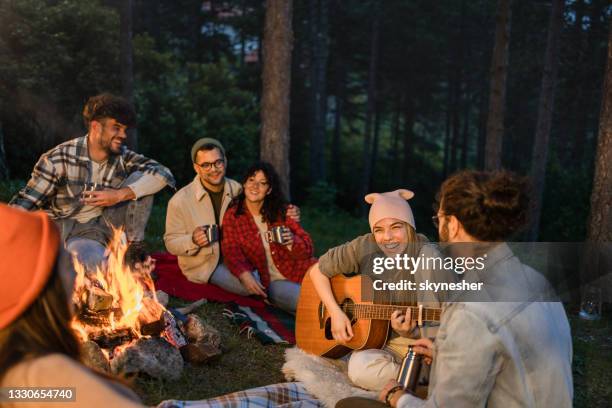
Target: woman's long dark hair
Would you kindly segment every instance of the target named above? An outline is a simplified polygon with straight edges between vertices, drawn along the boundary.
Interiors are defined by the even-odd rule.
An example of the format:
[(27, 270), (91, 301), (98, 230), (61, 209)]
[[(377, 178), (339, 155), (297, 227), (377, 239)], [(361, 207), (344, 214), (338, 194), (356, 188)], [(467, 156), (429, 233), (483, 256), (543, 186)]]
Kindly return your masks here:
[(28, 357), (40, 357), (57, 352), (79, 361), (79, 343), (70, 326), (71, 314), (67, 297), (58, 269), (58, 262), (56, 262), (54, 269), (43, 291), (29, 308), (13, 323), (0, 331), (0, 372), (5, 373), (12, 366), (22, 361)]
[[(286, 211), (288, 203), (282, 190), (279, 177), (276, 171), (272, 165), (266, 162), (260, 161), (251, 166), (247, 171), (245, 176), (242, 181), (243, 186), (250, 177), (252, 177), (259, 171), (263, 172), (272, 191), (265, 197), (261, 212), (264, 222), (271, 223), (278, 221), (284, 221), (286, 216)], [(244, 200), (246, 199), (244, 191), (235, 199), (236, 211), (236, 215), (239, 216), (245, 212)]]

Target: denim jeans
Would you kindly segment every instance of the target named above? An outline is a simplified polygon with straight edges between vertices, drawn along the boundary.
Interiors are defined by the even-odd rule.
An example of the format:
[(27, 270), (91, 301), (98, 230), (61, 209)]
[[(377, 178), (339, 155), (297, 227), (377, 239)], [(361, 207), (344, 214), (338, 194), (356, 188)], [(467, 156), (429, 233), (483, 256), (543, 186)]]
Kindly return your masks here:
[[(146, 226), (152, 210), (153, 202), (153, 195), (148, 195), (135, 200), (124, 201), (113, 206), (103, 208), (101, 216), (84, 223), (80, 223), (71, 218), (56, 220), (67, 250), (76, 255), (78, 260), (89, 270), (93, 270), (97, 265), (101, 265), (106, 258), (104, 254), (106, 246), (112, 237), (111, 225), (116, 228), (123, 228), (128, 241), (140, 241), (144, 240)], [(142, 177), (143, 172), (134, 172), (123, 182), (122, 186), (127, 186)]]
[[(269, 301), (275, 306), (290, 313), (294, 314), (296, 310), (300, 292), (300, 285), (294, 282), (287, 280), (277, 280), (271, 282), (267, 290)], [(229, 271), (225, 265), (219, 264), (211, 276), (208, 282), (218, 286), (229, 292), (244, 296), (248, 296), (249, 294), (238, 278)], [(253, 273), (256, 280), (260, 282), (259, 272), (255, 271)]]

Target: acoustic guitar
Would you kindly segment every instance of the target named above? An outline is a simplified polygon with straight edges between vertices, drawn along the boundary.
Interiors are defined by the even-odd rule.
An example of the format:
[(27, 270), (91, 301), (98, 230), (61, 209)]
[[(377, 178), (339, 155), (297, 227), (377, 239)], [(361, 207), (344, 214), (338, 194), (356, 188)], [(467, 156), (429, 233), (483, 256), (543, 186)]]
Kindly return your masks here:
[(390, 328), (391, 315), (396, 309), (406, 313), (407, 308), (411, 307), (411, 316), (420, 323), (429, 322), (440, 322), (441, 308), (427, 308), (419, 306), (403, 306), (383, 304), (361, 301), (364, 297), (372, 300), (372, 296), (362, 296), (362, 288), (372, 288), (371, 279), (364, 275), (358, 275), (348, 278), (342, 275), (338, 275), (330, 280), (333, 294), (341, 308), (351, 321), (354, 335), (350, 342), (342, 344), (333, 339), (331, 328), (331, 318), (325, 306), (319, 297), (310, 276), (307, 272), (302, 282), (296, 314), (296, 342), (298, 347), (309, 353), (330, 358), (339, 358), (354, 350), (380, 348), (385, 344)]

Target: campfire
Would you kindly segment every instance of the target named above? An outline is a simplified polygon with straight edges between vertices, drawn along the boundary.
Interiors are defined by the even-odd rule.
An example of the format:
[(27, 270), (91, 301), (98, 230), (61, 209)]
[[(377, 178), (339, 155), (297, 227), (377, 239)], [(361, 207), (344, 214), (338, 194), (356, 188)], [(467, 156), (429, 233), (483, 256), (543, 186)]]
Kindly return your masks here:
[(184, 315), (177, 313), (178, 318), (158, 301), (151, 273), (155, 264), (150, 260), (132, 267), (123, 262), (127, 247), (122, 230), (116, 230), (107, 249), (108, 261), (94, 270), (89, 269), (75, 260), (76, 279), (72, 299), (76, 312), (71, 324), (82, 344), (82, 352), (85, 362), (95, 369), (115, 374), (130, 374), (145, 373), (156, 378), (178, 379), (183, 369), (183, 358), (192, 363), (202, 363), (219, 354), (220, 336), (215, 329), (207, 325), (195, 314)]

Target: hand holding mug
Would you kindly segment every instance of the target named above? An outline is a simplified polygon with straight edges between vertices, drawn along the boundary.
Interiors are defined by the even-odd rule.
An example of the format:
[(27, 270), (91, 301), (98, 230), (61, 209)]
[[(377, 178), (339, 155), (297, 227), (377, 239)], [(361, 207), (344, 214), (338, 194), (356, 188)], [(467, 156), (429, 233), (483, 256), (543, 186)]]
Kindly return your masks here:
[(194, 230), (192, 234), (192, 239), (193, 243), (201, 247), (207, 246), (209, 243), (207, 236), (206, 231), (202, 226), (197, 226)]

